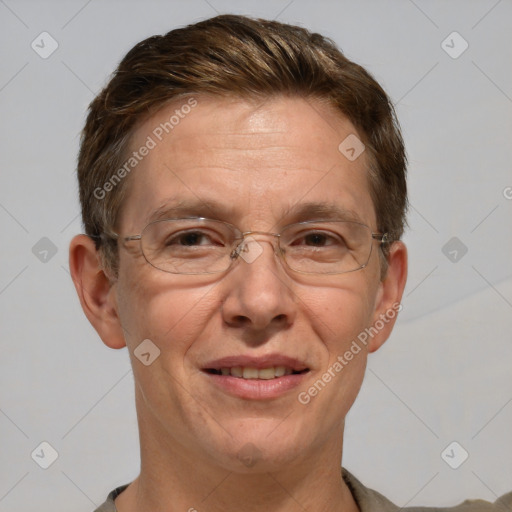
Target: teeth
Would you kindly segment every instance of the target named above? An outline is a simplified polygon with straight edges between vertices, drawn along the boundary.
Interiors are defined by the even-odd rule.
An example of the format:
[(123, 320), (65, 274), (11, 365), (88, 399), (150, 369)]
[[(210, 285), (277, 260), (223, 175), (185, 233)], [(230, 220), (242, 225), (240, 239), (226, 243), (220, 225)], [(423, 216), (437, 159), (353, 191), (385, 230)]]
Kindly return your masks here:
[[(261, 379), (268, 380), (272, 379), (276, 377), (275, 370), (274, 368), (266, 368), (264, 369), (260, 369), (260, 370), (255, 373), (257, 373), (257, 377)], [(244, 370), (244, 378), (248, 378), (246, 376), (246, 372)]]
[(292, 374), (293, 372), (291, 368), (280, 366), (275, 367), (271, 367), (260, 369), (252, 367), (243, 367), (221, 368), (220, 371), (221, 375), (226, 376), (230, 375), (236, 377), (247, 379), (258, 379), (267, 380)]
[(258, 369), (249, 367), (245, 367), (243, 370), (243, 378), (246, 379), (254, 379), (258, 378), (259, 374), (259, 373)]
[[(243, 377), (243, 371), (242, 367), (234, 367), (232, 368), (231, 369), (231, 375), (237, 377)], [(222, 370), (221, 371), (222, 373)]]
[(275, 377), (280, 377), (286, 374), (286, 368), (283, 366), (279, 366), (275, 368)]

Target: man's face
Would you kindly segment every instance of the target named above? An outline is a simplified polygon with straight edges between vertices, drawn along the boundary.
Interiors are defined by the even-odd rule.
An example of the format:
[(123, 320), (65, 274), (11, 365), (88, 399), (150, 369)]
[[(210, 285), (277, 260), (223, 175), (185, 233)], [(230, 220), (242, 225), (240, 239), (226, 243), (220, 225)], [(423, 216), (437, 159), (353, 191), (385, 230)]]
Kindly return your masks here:
[[(368, 348), (363, 348), (305, 404), (299, 400), (350, 347), (353, 340), (378, 318), (381, 287), (378, 246), (375, 242), (367, 268), (339, 275), (302, 275), (286, 269), (273, 249), (274, 237), (255, 236), (263, 252), (250, 264), (240, 257), (227, 273), (211, 275), (180, 275), (163, 272), (146, 263), (136, 240), (121, 247), (119, 279), (115, 285), (118, 312), (132, 359), (137, 391), (137, 407), (142, 430), (172, 440), (175, 446), (192, 456), (205, 457), (228, 469), (244, 470), (237, 459), (247, 454), (269, 467), (303, 457), (340, 438), (344, 419), (361, 386)], [(186, 101), (167, 107), (137, 128), (131, 149), (138, 149), (150, 136), (157, 142), (132, 173), (119, 227), (122, 235), (140, 234), (157, 208), (169, 206), (167, 217), (208, 217), (232, 223), (242, 231), (277, 232), (293, 222), (323, 219), (323, 214), (305, 210), (306, 204), (341, 210), (377, 231), (376, 217), (369, 191), (366, 154), (351, 162), (337, 148), (348, 135), (358, 133), (350, 122), (329, 108), (311, 100), (280, 97), (260, 104), (196, 96), (198, 104), (158, 141), (153, 131)], [(268, 380), (233, 382), (244, 377), (214, 375), (207, 371), (218, 359), (233, 358), (221, 365), (239, 366), (239, 357), (260, 366), (300, 366), (304, 373)], [(147, 367), (132, 355), (139, 344), (148, 338), (160, 349), (160, 355)], [(177, 204), (188, 204), (185, 210), (173, 211)]]

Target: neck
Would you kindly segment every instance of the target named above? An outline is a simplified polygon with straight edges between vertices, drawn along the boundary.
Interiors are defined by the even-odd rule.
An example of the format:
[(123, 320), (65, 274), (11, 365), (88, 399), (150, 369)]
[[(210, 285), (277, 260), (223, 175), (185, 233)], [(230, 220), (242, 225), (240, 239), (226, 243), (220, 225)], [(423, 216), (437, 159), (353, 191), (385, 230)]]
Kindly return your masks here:
[(152, 422), (139, 421), (141, 449), (141, 473), (116, 500), (117, 512), (176, 512), (180, 511), (197, 512), (222, 512), (239, 509), (248, 512), (257, 512), (271, 510), (275, 512), (295, 512), (309, 510), (320, 512), (355, 512), (359, 510), (350, 491), (342, 478), (340, 464), (342, 452), (343, 428), (333, 432), (332, 441), (315, 447), (311, 454), (301, 455), (282, 465), (273, 465), (271, 469), (257, 470), (257, 465), (243, 473), (237, 472), (218, 464), (208, 456), (203, 456), (187, 451), (164, 431)]

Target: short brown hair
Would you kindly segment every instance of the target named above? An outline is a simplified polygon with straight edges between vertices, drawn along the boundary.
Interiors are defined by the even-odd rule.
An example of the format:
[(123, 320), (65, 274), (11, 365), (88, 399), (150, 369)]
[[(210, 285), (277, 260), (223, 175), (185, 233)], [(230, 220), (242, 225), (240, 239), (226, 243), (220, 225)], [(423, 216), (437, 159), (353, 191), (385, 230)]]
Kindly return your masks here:
[(184, 96), (203, 93), (225, 97), (262, 98), (283, 94), (322, 100), (331, 105), (350, 120), (362, 137), (369, 163), (370, 190), (376, 212), (378, 229), (397, 241), (403, 234), (407, 204), (406, 175), (406, 158), (403, 141), (392, 103), (380, 85), (366, 70), (346, 58), (332, 40), (299, 27), (278, 22), (233, 15), (222, 15), (143, 40), (132, 48), (120, 63), (108, 84), (91, 103), (82, 136), (77, 168), (82, 216), (85, 232), (94, 238), (105, 265), (116, 274), (118, 262), (116, 242), (103, 235), (116, 227), (128, 182), (124, 179), (98, 198), (98, 190), (112, 179), (125, 160), (135, 125), (170, 102)]

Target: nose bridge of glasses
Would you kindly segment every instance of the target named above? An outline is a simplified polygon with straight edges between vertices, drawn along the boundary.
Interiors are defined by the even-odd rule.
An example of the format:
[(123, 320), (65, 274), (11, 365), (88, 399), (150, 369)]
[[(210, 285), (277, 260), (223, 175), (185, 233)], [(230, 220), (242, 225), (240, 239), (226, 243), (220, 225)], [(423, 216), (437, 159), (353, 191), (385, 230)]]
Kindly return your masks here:
[(242, 240), (239, 245), (243, 246), (251, 242), (254, 243), (265, 242), (270, 243), (275, 252), (277, 249), (281, 235), (278, 233), (267, 232), (261, 231), (248, 231), (242, 233)]
[(278, 243), (276, 244), (275, 239), (279, 240), (280, 234), (260, 231), (250, 231), (242, 233), (242, 238), (235, 249), (232, 253), (232, 258), (236, 253), (236, 256), (240, 257), (248, 263), (251, 263), (260, 257), (263, 252), (263, 246), (260, 242), (268, 242), (271, 246), (274, 254), (279, 255)]

